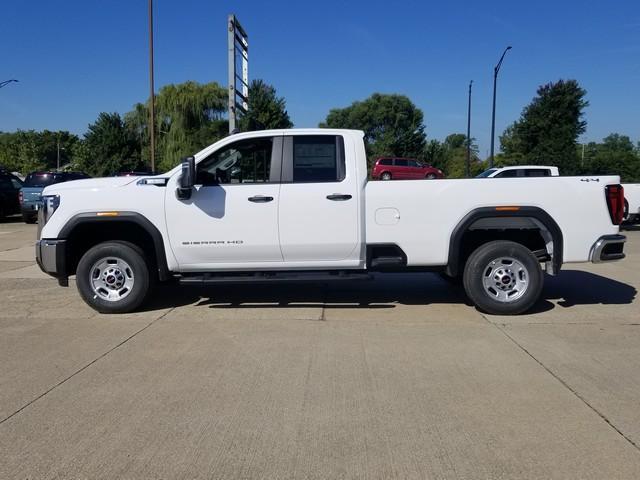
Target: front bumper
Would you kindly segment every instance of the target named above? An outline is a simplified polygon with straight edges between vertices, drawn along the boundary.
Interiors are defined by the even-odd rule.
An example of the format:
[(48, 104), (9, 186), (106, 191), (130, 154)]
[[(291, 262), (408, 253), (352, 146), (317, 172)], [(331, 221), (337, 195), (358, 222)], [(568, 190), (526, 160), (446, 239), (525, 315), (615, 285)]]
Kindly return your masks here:
[(625, 258), (625, 254), (623, 252), (624, 244), (627, 238), (623, 235), (616, 234), (614, 235), (605, 235), (600, 237), (591, 248), (590, 261), (594, 263), (599, 263), (618, 260)]
[(66, 261), (66, 240), (44, 239), (36, 242), (35, 246), (36, 260), (38, 265), (42, 271), (58, 279), (58, 283), (63, 286), (68, 286), (68, 277)]

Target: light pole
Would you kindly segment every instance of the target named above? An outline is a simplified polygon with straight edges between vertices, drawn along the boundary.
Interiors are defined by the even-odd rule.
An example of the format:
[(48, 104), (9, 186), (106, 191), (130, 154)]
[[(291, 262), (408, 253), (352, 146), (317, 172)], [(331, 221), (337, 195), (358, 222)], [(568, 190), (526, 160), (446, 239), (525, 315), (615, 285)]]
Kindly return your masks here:
[(468, 93), (468, 107), (467, 130), (467, 146), (466, 159), (465, 172), (466, 178), (470, 178), (470, 154), (471, 146), (470, 127), (471, 121), (470, 123), (471, 107), (471, 100), (472, 88), (473, 80), (471, 80), (469, 84)]
[(155, 104), (154, 81), (154, 60), (153, 37), (153, 0), (149, 0), (148, 3), (149, 37), (149, 67), (150, 89), (150, 100), (149, 121), (150, 143), (150, 157), (151, 171), (155, 173)]
[(14, 79), (10, 79), (5, 81), (0, 82), (0, 88), (4, 87), (5, 86), (10, 83), (14, 82), (18, 83), (18, 80)]
[(495, 122), (496, 98), (496, 90), (497, 78), (501, 65), (508, 50), (509, 50), (513, 47), (508, 46), (504, 51), (498, 63), (494, 68), (493, 95), (492, 121), (491, 134), (491, 144), (489, 163), (489, 168), (493, 168), (494, 158)]

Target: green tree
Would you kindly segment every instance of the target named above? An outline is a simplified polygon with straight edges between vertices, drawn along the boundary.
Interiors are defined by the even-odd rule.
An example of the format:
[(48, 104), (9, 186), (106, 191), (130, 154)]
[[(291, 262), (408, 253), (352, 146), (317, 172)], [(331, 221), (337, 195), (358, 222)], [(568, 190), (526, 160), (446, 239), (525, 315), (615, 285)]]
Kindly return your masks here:
[[(179, 163), (182, 157), (193, 154), (227, 134), (228, 122), (223, 118), (226, 112), (227, 90), (215, 82), (203, 84), (191, 81), (179, 84), (170, 84), (163, 87), (156, 96), (156, 169), (160, 171), (169, 170)], [(148, 117), (148, 100), (146, 104), (136, 104), (131, 112), (125, 114), (125, 123), (128, 130), (132, 131), (140, 150), (142, 160), (146, 165), (150, 164)]]
[(613, 133), (603, 139), (602, 143), (591, 142), (585, 146), (584, 162), (582, 169), (584, 173), (605, 175), (607, 174), (620, 175), (624, 182), (640, 182), (640, 154), (628, 136), (621, 135)]
[(249, 87), (248, 112), (240, 118), (239, 125), (241, 131), (247, 131), (267, 129), (272, 129), (291, 128), (293, 124), (290, 119), (286, 107), (286, 100), (282, 97), (278, 97), (275, 88), (260, 79), (257, 79), (252, 81)]
[(587, 92), (574, 80), (559, 80), (558, 82), (546, 84), (538, 88), (537, 95), (528, 106), (523, 109), (520, 119), (506, 129), (500, 138), (501, 146), (504, 156), (501, 160), (506, 164), (514, 163), (540, 165), (545, 164), (558, 166), (566, 174), (574, 174), (580, 171), (579, 159), (576, 151), (577, 139), (586, 129), (586, 121), (582, 120), (584, 108), (589, 104), (584, 98)]
[(106, 176), (111, 175), (121, 170), (135, 170), (141, 168), (138, 144), (131, 131), (126, 128), (124, 122), (118, 113), (109, 113), (101, 112), (96, 122), (90, 125), (82, 143), (74, 149), (74, 162), (82, 170), (94, 176)]
[(325, 122), (321, 123), (319, 127), (359, 129), (364, 131), (368, 154), (370, 158), (386, 155), (393, 155), (419, 158), (424, 150), (426, 142), (422, 111), (413, 104), (409, 98), (403, 95), (375, 93), (363, 101), (358, 101), (347, 107), (330, 111)]
[[(465, 134), (455, 133), (447, 136), (443, 142), (432, 140), (427, 143), (422, 158), (428, 163), (442, 170), (447, 178), (464, 178), (466, 171), (466, 156), (467, 138)], [(480, 161), (478, 155), (478, 148), (475, 139), (471, 137), (470, 176), (474, 176), (482, 171), (483, 165)]]
[(41, 132), (20, 130), (10, 133), (0, 133), (0, 165), (13, 171), (18, 171), (24, 174), (37, 170), (44, 170), (55, 169), (57, 166), (58, 150), (60, 154), (60, 166), (63, 167), (70, 163), (74, 146), (79, 140), (77, 136), (65, 131), (50, 131), (46, 130)]

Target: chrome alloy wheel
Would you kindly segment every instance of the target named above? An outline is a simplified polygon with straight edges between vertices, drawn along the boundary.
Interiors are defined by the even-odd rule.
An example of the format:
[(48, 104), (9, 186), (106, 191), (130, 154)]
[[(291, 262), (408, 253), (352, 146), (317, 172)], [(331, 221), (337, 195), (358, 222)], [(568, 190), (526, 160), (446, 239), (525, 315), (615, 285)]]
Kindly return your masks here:
[(133, 271), (127, 262), (117, 257), (107, 257), (99, 260), (93, 265), (90, 271), (90, 283), (94, 294), (98, 297), (111, 302), (119, 301), (126, 297), (132, 290), (134, 283), (134, 276)]
[(490, 297), (500, 302), (506, 303), (515, 301), (524, 295), (529, 285), (529, 274), (525, 266), (519, 261), (510, 257), (501, 257), (491, 261), (485, 268), (483, 274), (483, 286), (486, 294)]

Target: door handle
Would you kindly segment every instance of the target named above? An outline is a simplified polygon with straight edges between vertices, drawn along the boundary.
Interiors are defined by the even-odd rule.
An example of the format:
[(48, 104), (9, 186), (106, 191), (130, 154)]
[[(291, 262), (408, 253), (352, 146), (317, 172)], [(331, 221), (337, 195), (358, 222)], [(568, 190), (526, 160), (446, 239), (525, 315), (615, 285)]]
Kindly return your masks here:
[(348, 194), (331, 194), (326, 196), (327, 200), (338, 201), (344, 201), (348, 200), (352, 198), (352, 195)]
[(274, 198), (270, 196), (257, 195), (248, 198), (248, 201), (256, 203), (265, 203), (270, 202), (274, 200)]

